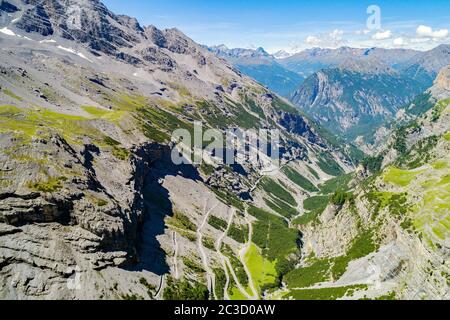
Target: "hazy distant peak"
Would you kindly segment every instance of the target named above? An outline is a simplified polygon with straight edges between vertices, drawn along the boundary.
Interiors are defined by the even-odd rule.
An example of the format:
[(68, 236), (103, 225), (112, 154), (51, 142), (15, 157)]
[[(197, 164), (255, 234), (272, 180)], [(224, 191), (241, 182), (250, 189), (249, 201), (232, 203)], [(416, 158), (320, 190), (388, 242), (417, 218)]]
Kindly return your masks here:
[(278, 51), (273, 54), (272, 55), (277, 59), (284, 59), (289, 57), (293, 55), (288, 52), (284, 50), (280, 50)]

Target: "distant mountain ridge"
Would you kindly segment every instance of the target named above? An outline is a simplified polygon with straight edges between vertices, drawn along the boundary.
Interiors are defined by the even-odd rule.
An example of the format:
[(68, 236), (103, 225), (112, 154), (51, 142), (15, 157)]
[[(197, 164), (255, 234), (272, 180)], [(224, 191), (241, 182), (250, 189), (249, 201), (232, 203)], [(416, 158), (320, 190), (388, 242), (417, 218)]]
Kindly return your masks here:
[[(294, 92), (307, 77), (322, 69), (338, 67), (344, 69), (365, 73), (383, 73), (396, 72), (421, 82), (426, 87), (430, 87), (440, 69), (446, 65), (450, 45), (443, 44), (432, 50), (424, 52), (408, 49), (361, 48), (341, 47), (336, 49), (318, 48), (307, 49), (295, 54), (290, 54), (285, 51), (281, 50), (271, 55), (262, 48), (254, 49), (246, 49), (238, 48), (230, 49), (224, 45), (208, 47), (210, 51), (227, 60), (240, 70), (281, 95), (290, 98)], [(282, 87), (276, 84), (283, 83)]]
[(218, 45), (220, 46), (205, 47), (210, 51), (218, 56), (226, 59), (233, 63), (241, 61), (245, 59), (250, 64), (254, 58), (256, 62), (267, 60), (265, 61), (273, 61), (274, 57), (268, 53), (261, 47), (254, 49), (248, 49), (238, 48), (230, 49), (224, 45)]
[(291, 101), (307, 114), (334, 133), (352, 140), (373, 130), (394, 119), (402, 106), (411, 102), (420, 94), (432, 85), (438, 73), (442, 68), (450, 63), (450, 45), (441, 45), (432, 50), (424, 52), (417, 52), (405, 49), (356, 49), (345, 47), (336, 50), (326, 49), (312, 49), (283, 60), (285, 65), (291, 68), (322, 68), (316, 71), (301, 84), (291, 97)]
[(207, 47), (209, 51), (226, 60), (243, 73), (253, 78), (270, 89), (284, 97), (288, 98), (291, 94), (304, 79), (304, 77), (283, 67), (275, 57), (266, 52), (263, 48), (251, 49), (244, 49), (240, 48), (230, 49), (223, 45)]

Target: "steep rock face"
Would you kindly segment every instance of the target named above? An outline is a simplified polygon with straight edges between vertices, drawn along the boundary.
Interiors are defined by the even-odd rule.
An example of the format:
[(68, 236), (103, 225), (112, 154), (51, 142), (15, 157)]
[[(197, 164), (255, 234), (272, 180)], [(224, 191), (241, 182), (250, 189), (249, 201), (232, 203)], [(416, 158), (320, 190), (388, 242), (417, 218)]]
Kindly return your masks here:
[[(51, 299), (120, 298), (116, 285), (119, 275), (111, 276), (115, 272), (123, 272), (137, 261), (141, 244), (141, 231), (146, 210), (143, 194), (152, 165), (171, 153), (168, 149), (156, 144), (146, 144), (134, 149), (129, 163), (122, 163), (104, 153), (86, 155), (86, 147), (75, 151), (60, 137), (54, 136), (47, 140), (41, 139), (16, 152), (21, 155), (43, 159), (36, 162), (10, 159), (5, 153), (1, 154), (3, 166), (1, 173), (2, 187), (0, 195), (0, 234), (2, 246), (0, 250), (0, 280), (1, 294), (4, 298), (21, 299)], [(5, 151), (14, 146), (7, 137), (3, 136), (1, 143)], [(130, 281), (129, 289), (137, 293), (141, 289)], [(115, 167), (112, 177), (108, 162)], [(46, 177), (42, 177), (42, 171), (47, 172)], [(70, 176), (76, 174), (66, 179), (62, 174)]]
[(75, 40), (88, 45), (91, 49), (110, 54), (114, 54), (119, 47), (130, 47), (140, 39), (130, 31), (139, 33), (143, 31), (136, 20), (122, 16), (117, 16), (110, 12), (100, 1), (94, 0), (90, 1), (78, 0), (57, 1), (57, 0), (46, 1), (38, 0), (23, 0), (22, 3), (26, 5), (33, 5), (33, 7), (27, 9), (15, 26), (27, 32), (37, 32), (43, 36), (47, 36), (56, 33), (62, 37), (71, 40)]
[(438, 100), (444, 99), (445, 98), (449, 96), (450, 88), (450, 65), (448, 65), (442, 69), (439, 73), (435, 81), (433, 86), (430, 90), (431, 95), (437, 99)]
[(293, 95), (291, 101), (307, 114), (331, 131), (337, 134), (342, 134), (348, 138), (353, 139), (357, 136), (377, 127), (395, 116), (399, 107), (405, 104), (425, 89), (421, 84), (398, 75), (384, 72), (378, 73), (366, 73), (343, 68), (327, 69), (320, 71), (309, 77)]
[(48, 36), (53, 34), (54, 30), (50, 21), (47, 13), (45, 9), (42, 5), (37, 5), (34, 7), (26, 10), (21, 19), (17, 25), (17, 27), (22, 29), (27, 32), (36, 32), (44, 36)]
[[(56, 135), (47, 140), (35, 140), (30, 146), (14, 151), (21, 157), (33, 157), (33, 159), (47, 159), (27, 162), (11, 159), (4, 153), (14, 147), (14, 143), (11, 137), (2, 137), (2, 144), (3, 148), (2, 158), (8, 169), (2, 174), (2, 178), (4, 187), (1, 192), (1, 221), (8, 224), (18, 226), (34, 223), (59, 223), (65, 225), (77, 225), (99, 237), (101, 245), (106, 249), (131, 251), (135, 244), (138, 222), (141, 218), (143, 207), (138, 205), (133, 207), (121, 206), (112, 196), (112, 190), (107, 190), (98, 180), (95, 172), (90, 165), (91, 159), (86, 163), (86, 157), (93, 157), (91, 153), (80, 149), (80, 154), (74, 150), (63, 140)], [(130, 205), (135, 204), (132, 184), (129, 190)], [(139, 192), (140, 187), (136, 186), (135, 192)], [(67, 169), (61, 171), (58, 166)], [(73, 177), (66, 177), (75, 174)]]
[(19, 8), (12, 4), (7, 1), (2, 0), (0, 4), (0, 11), (3, 11), (8, 13), (12, 13), (16, 12), (20, 10)]

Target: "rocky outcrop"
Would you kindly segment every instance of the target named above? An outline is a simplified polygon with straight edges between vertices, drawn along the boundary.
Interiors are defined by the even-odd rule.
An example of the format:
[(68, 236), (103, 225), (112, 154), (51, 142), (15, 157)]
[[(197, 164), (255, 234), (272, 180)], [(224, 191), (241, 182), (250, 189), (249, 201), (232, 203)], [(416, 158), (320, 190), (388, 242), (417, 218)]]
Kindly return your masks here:
[[(123, 176), (125, 188), (111, 184), (106, 179), (100, 164), (101, 160), (94, 155), (92, 161), (97, 163), (87, 167), (82, 155), (83, 150), (75, 151), (60, 137), (54, 136), (48, 140), (35, 140), (26, 148), (26, 152), (41, 159), (44, 152), (51, 161), (37, 166), (27, 161), (7, 161), (8, 172), (2, 174), (2, 179), (15, 179), (8, 189), (2, 188), (0, 195), (0, 293), (2, 297), (25, 298), (73, 297), (74, 291), (66, 287), (67, 281), (77, 267), (78, 272), (91, 273), (95, 270), (100, 271), (110, 266), (121, 267), (134, 263), (139, 245), (140, 233), (145, 207), (142, 194), (147, 175), (153, 163), (167, 154), (162, 147), (153, 145), (144, 145), (133, 150), (133, 155), (129, 164), (120, 164), (127, 173)], [(72, 171), (79, 172), (76, 176), (60, 180), (52, 192), (44, 189), (44, 180), (40, 186), (33, 177), (39, 177), (39, 171), (45, 166), (47, 172), (53, 172), (58, 165), (64, 166)], [(11, 145), (11, 138), (3, 135), (1, 141), (3, 151)], [(121, 176), (115, 175), (112, 179), (117, 183)], [(5, 162), (5, 154), (1, 153), (0, 158)], [(53, 177), (47, 177), (47, 184), (52, 181)]]
[(150, 48), (143, 49), (140, 53), (140, 54), (144, 60), (158, 67), (162, 70), (166, 72), (172, 71), (176, 67), (177, 63), (170, 57), (156, 48), (152, 47), (148, 47)]
[(8, 2), (9, 1), (2, 0), (0, 4), (0, 11), (3, 11), (9, 13), (13, 13), (19, 11), (20, 9), (16, 6)]
[(36, 5), (36, 6), (27, 10), (22, 17), (20, 21), (17, 22), (16, 26), (21, 29), (27, 32), (36, 32), (44, 36), (48, 36), (53, 34), (54, 30), (50, 21), (50, 19), (44, 6), (40, 5)]
[(433, 87), (429, 90), (432, 96), (433, 97), (437, 100), (445, 99), (449, 97), (450, 95), (450, 65), (448, 65), (440, 71), (434, 83)]

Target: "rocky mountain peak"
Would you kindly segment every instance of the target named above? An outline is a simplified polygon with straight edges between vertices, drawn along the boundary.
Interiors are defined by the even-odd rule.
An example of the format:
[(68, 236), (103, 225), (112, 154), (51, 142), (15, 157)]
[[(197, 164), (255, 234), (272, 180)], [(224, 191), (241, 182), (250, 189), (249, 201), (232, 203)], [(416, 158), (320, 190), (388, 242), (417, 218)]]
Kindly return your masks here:
[(275, 58), (267, 52), (264, 48), (260, 47), (254, 49), (236, 48), (230, 49), (224, 45), (219, 45), (217, 46), (208, 47), (208, 50), (212, 52), (221, 57), (231, 59), (242, 59), (261, 58), (273, 60)]
[(450, 95), (450, 65), (447, 65), (447, 66), (441, 69), (433, 85), (429, 90), (432, 96), (436, 98), (437, 100), (444, 99), (448, 98)]
[(450, 44), (442, 44), (431, 50), (423, 53), (419, 53), (412, 57), (408, 64), (413, 65), (419, 65), (426, 70), (432, 72), (436, 74), (444, 67), (450, 62)]
[(141, 26), (136, 18), (134, 18), (124, 15), (118, 15), (117, 17), (120, 22), (138, 32), (144, 32), (144, 30)]
[(435, 82), (436, 85), (448, 91), (450, 91), (450, 65), (449, 65), (444, 68), (441, 71), (438, 75), (438, 76)]
[(290, 53), (284, 50), (280, 50), (276, 52), (272, 55), (277, 59), (284, 59), (290, 57), (291, 55)]
[(13, 20), (9, 21), (8, 26), (29, 33), (36, 33), (44, 37), (51, 36), (58, 36), (65, 39), (79, 42), (87, 45), (90, 49), (109, 54), (116, 54), (119, 47), (131, 47), (140, 41), (139, 33), (143, 31), (136, 19), (124, 16), (117, 16), (110, 11), (99, 0), (7, 0), (2, 7), (11, 9), (13, 5), (21, 13), (16, 13)]

